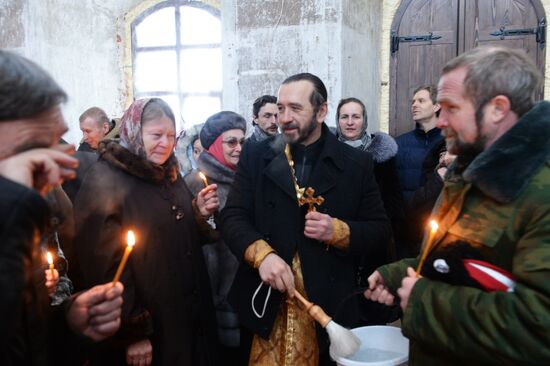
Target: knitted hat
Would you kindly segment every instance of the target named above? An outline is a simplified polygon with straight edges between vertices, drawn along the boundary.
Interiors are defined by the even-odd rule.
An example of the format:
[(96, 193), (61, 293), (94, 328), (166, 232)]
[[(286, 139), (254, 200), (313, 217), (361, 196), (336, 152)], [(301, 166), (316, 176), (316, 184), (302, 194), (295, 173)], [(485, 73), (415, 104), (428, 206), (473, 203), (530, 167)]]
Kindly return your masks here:
[(200, 132), (200, 140), (202, 145), (205, 149), (209, 148), (219, 135), (226, 131), (234, 129), (239, 129), (246, 133), (246, 120), (240, 115), (231, 111), (221, 111), (209, 117), (206, 121)]

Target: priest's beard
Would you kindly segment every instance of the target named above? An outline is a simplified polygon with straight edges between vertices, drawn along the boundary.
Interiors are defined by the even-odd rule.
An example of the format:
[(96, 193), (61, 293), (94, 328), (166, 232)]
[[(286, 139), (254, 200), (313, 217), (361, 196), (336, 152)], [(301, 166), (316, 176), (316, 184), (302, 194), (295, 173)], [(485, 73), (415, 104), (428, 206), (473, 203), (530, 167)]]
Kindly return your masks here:
[[(301, 127), (294, 122), (287, 126), (281, 127), (283, 131), (283, 138), (285, 142), (291, 145), (297, 145), (301, 143), (309, 137), (317, 127), (316, 113), (313, 113), (312, 117), (308, 123)], [(284, 129), (290, 127), (297, 127), (298, 137), (291, 137), (284, 134)]]

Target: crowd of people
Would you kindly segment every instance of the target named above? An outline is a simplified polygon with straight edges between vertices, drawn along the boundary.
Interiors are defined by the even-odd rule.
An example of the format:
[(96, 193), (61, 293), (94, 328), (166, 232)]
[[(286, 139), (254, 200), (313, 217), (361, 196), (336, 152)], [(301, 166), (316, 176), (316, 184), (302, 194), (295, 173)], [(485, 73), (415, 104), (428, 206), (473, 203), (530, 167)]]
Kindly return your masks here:
[[(176, 136), (176, 119), (169, 105), (160, 98), (135, 99), (120, 119), (110, 119), (100, 107), (89, 107), (78, 120), (84, 136), (78, 150), (60, 138), (68, 130), (60, 108), (69, 98), (47, 72), (24, 57), (0, 49), (0, 284), (1, 296), (0, 365), (200, 365), (302, 366), (335, 365), (329, 353), (329, 337), (296, 298), (296, 293), (320, 306), (338, 323), (349, 328), (400, 321), (402, 332), (410, 341), (409, 365), (545, 365), (550, 357), (550, 103), (535, 101), (543, 78), (524, 52), (500, 47), (474, 48), (447, 63), (437, 86), (419, 86), (412, 95), (411, 112), (417, 128), (396, 138), (368, 130), (367, 108), (362, 100), (350, 96), (337, 103), (335, 129), (326, 124), (330, 99), (322, 79), (310, 73), (293, 74), (280, 84), (277, 96), (263, 95), (253, 102), (251, 132), (244, 117), (232, 111), (215, 112), (205, 122)], [(135, 247), (126, 247), (128, 231), (135, 233)], [(126, 263), (119, 279), (114, 279), (120, 263)], [(428, 220), (435, 220), (439, 226), (429, 229)], [(45, 254), (55, 257), (49, 265)]]

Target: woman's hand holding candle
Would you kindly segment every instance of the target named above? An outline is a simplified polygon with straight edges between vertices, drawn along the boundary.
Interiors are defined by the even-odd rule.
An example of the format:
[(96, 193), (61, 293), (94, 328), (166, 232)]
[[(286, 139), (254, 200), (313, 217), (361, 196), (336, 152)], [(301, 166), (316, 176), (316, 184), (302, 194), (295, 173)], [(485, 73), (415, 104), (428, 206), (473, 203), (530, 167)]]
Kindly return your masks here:
[(197, 195), (196, 200), (197, 206), (200, 212), (203, 217), (208, 217), (215, 213), (219, 208), (219, 201), (217, 191), (217, 184), (210, 184), (200, 191)]
[(48, 267), (49, 267), (45, 272), (45, 285), (47, 289), (48, 293), (48, 295), (52, 296), (55, 292), (56, 287), (59, 280), (59, 275), (58, 271), (54, 268), (53, 258), (50, 252), (46, 252), (46, 258), (48, 263)]
[(119, 280), (126, 263), (135, 243), (135, 237), (132, 231), (130, 229), (127, 234), (127, 246), (124, 253), (121, 261), (118, 267), (117, 271), (113, 280), (113, 284), (116, 284)]

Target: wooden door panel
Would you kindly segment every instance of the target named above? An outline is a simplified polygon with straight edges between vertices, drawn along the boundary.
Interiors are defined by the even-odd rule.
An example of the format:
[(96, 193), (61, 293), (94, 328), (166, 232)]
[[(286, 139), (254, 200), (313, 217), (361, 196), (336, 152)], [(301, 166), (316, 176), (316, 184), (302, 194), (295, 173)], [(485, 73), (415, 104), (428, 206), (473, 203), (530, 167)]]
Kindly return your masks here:
[[(497, 45), (523, 49), (530, 55), (541, 71), (544, 73), (545, 51), (537, 41), (536, 34), (531, 34), (508, 36), (497, 36), (490, 33), (498, 33), (504, 30), (536, 29), (540, 20), (545, 17), (540, 4), (534, 4), (534, 0), (471, 0), (465, 2), (464, 15), (464, 49), (468, 50), (480, 46)], [(542, 86), (539, 95), (543, 96)]]
[[(397, 51), (391, 53), (390, 66), (390, 133), (396, 136), (415, 128), (410, 111), (410, 104), (413, 90), (420, 85), (437, 84), (442, 67), (460, 52), (467, 51), (478, 46), (499, 45), (524, 49), (533, 59), (543, 74), (545, 66), (545, 44), (537, 43), (536, 34), (530, 34), (499, 37), (490, 34), (500, 31), (503, 26), (504, 30), (517, 29), (535, 29), (540, 21), (546, 17), (541, 0), (403, 0), (393, 21), (392, 30), (397, 36), (424, 35), (431, 33), (442, 38), (428, 42), (400, 43)], [(544, 96), (542, 88), (538, 97)]]
[(410, 110), (411, 101), (413, 92), (418, 86), (437, 83), (443, 65), (450, 59), (456, 56), (457, 44), (457, 28), (458, 0), (424, 0), (420, 1), (411, 1), (404, 13), (399, 27), (394, 30), (398, 37), (425, 35), (432, 33), (434, 37), (441, 37), (432, 41), (416, 42), (399, 42), (399, 49), (392, 54), (392, 81), (390, 96), (390, 134), (397, 136), (414, 128), (414, 124)]

